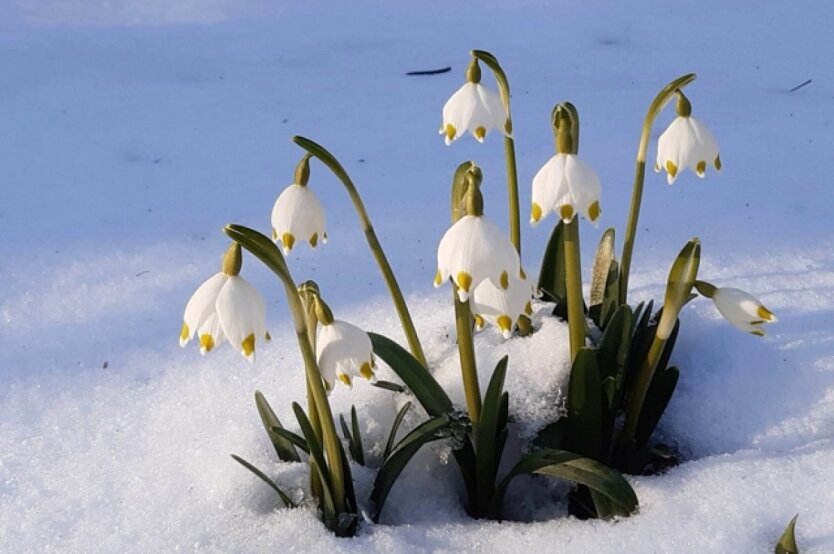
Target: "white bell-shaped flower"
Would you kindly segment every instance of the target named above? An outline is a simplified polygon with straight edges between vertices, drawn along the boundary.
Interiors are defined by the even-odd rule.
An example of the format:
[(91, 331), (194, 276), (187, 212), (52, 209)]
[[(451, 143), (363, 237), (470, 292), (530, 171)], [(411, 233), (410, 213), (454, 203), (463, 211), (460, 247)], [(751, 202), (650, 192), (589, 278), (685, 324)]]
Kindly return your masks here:
[(272, 233), (273, 240), (282, 244), (285, 255), (290, 252), (297, 240), (306, 241), (315, 249), (319, 241), (326, 243), (327, 239), (325, 214), (321, 203), (313, 192), (307, 185), (291, 184), (278, 197), (273, 207), (271, 215)]
[(700, 177), (704, 177), (708, 165), (713, 164), (716, 170), (721, 170), (721, 164), (718, 145), (712, 133), (700, 122), (692, 116), (683, 116), (679, 115), (659, 137), (655, 172), (665, 170), (667, 174), (667, 182), (671, 185), (681, 170), (688, 167)]
[(476, 327), (481, 330), (487, 322), (497, 327), (505, 339), (510, 339), (513, 327), (521, 315), (532, 316), (531, 299), (533, 295), (532, 287), (525, 278), (511, 278), (507, 290), (497, 287), (488, 279), (481, 282), (474, 290), (472, 301), (472, 311), (475, 316)]
[(224, 270), (214, 275), (199, 286), (186, 305), (180, 337), (180, 345), (184, 347), (196, 334), (200, 343), (200, 352), (204, 355), (226, 340), (251, 363), (254, 359), (257, 338), (269, 340), (269, 335), (266, 329), (266, 308), (263, 298), (257, 290), (238, 274), (240, 267), (240, 247), (236, 244), (231, 247), (224, 260)]
[(716, 308), (727, 321), (740, 330), (759, 336), (765, 336), (762, 326), (766, 323), (772, 323), (777, 321), (777, 317), (752, 295), (740, 289), (727, 287), (715, 288), (712, 299)]
[(601, 213), (600, 203), (601, 187), (599, 179), (595, 171), (575, 154), (564, 154), (560, 153), (552, 157), (535, 175), (532, 186), (532, 203), (530, 223), (535, 226), (553, 210), (565, 223), (569, 223), (578, 212), (595, 225)]
[(332, 389), (337, 378), (348, 386), (352, 386), (352, 378), (358, 376), (371, 380), (375, 380), (374, 370), (375, 364), (372, 343), (367, 333), (359, 327), (340, 320), (333, 320), (328, 324), (322, 324), (319, 328), (317, 336), (316, 353), (319, 369), (329, 391)]
[(511, 136), (508, 126), (507, 112), (498, 94), (479, 83), (467, 82), (450, 97), (443, 107), (443, 123), (438, 133), (445, 135), (445, 141), (447, 146), (467, 131), (479, 141), (483, 142), (490, 130), (495, 129), (507, 136)]
[(512, 244), (500, 229), (484, 216), (465, 215), (447, 230), (440, 242), (437, 255), (438, 267), (434, 283), (436, 287), (440, 287), (451, 277), (458, 288), (458, 296), (461, 302), (466, 302), (471, 291), (485, 279), (490, 279), (494, 285), (507, 290), (511, 278), (521, 277), (521, 270), (519, 256)]

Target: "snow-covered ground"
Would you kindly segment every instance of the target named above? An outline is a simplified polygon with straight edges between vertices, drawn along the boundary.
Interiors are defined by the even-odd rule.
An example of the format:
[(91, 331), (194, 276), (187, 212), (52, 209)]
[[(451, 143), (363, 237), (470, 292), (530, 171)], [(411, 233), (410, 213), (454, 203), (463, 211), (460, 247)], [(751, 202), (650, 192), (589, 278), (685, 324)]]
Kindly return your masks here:
[[(832, 171), (834, 79), (830, 25), (834, 8), (822, 2), (548, 2), (284, 2), (210, 0), (116, 1), (7, 0), (0, 5), (0, 353), (0, 551), (139, 552), (184, 550), (243, 551), (367, 551), (768, 552), (794, 513), (802, 552), (834, 552), (834, 242)], [(629, 478), (641, 501), (639, 515), (609, 523), (568, 518), (544, 479), (537, 494), (509, 496), (510, 514), (536, 523), (472, 521), (460, 509), (454, 466), (443, 446), (420, 453), (393, 490), (380, 525), (365, 525), (357, 539), (333, 539), (309, 510), (282, 510), (272, 492), (228, 456), (242, 454), (299, 496), (306, 480), (303, 465), (277, 464), (251, 399), (261, 389), (285, 423), (293, 421), (289, 402), (303, 400), (303, 380), (281, 289), (267, 271), (247, 257), (243, 273), (267, 296), (272, 340), (251, 367), (227, 346), (202, 359), (195, 348), (180, 350), (176, 341), (186, 298), (216, 269), (227, 242), (220, 227), (232, 221), (267, 230), (270, 205), (291, 177), (301, 152), (288, 138), (297, 133), (328, 146), (354, 178), (415, 315), (416, 324), (441, 383), (458, 389), (448, 289), (433, 290), (436, 244), (448, 225), (448, 184), (457, 163), (472, 158), (484, 168), (487, 214), (506, 223), (503, 148), (493, 136), (482, 146), (466, 137), (448, 148), (437, 134), (441, 105), (459, 85), (472, 47), (496, 53), (510, 77), (523, 213), (530, 202), (529, 180), (553, 152), (549, 113), (556, 101), (574, 101), (582, 118), (582, 155), (599, 171), (604, 192), (601, 230), (582, 224), (585, 276), (602, 228), (624, 229), (640, 125), (649, 101), (663, 83), (692, 70), (700, 76), (687, 90), (695, 113), (711, 127), (721, 146), (722, 172), (702, 180), (687, 172), (670, 188), (654, 173), (647, 177), (631, 299), (660, 297), (670, 261), (687, 239), (697, 234), (703, 242), (702, 279), (751, 290), (781, 318), (764, 341), (735, 331), (702, 299), (685, 310), (674, 362), (682, 368), (680, 385), (659, 430), (685, 454), (686, 461), (663, 476)], [(296, 279), (316, 279), (337, 316), (402, 341), (396, 317), (346, 196), (336, 180), (317, 162), (310, 179), (328, 211), (330, 243), (313, 252), (300, 245), (289, 259)], [(514, 413), (536, 420), (553, 415), (565, 375), (566, 330), (551, 319), (534, 339), (501, 343), (491, 330), (479, 335), (481, 370), (488, 373), (502, 354), (509, 353)], [(359, 382), (351, 392), (341, 387), (331, 396), (336, 413), (357, 405), (370, 446), (378, 449), (401, 398)], [(525, 266), (537, 269), (552, 219), (538, 229), (523, 228)], [(365, 499), (374, 473), (356, 469), (358, 492)], [(451, 73), (411, 78), (405, 72), (446, 66)], [(662, 115), (656, 134), (673, 116)]]

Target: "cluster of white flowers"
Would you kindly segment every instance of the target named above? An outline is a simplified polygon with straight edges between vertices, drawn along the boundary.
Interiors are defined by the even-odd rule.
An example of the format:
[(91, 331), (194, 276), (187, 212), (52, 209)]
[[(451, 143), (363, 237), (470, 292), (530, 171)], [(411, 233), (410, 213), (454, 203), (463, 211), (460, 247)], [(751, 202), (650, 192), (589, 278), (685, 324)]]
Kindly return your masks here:
[[(224, 259), (224, 269), (200, 285), (186, 305), (179, 344), (184, 347), (196, 334), (200, 343), (200, 352), (204, 355), (227, 340), (251, 362), (255, 358), (256, 341), (262, 338), (268, 341), (270, 337), (266, 329), (266, 307), (262, 296), (255, 288), (239, 275), (241, 260), (240, 246), (235, 242)], [(335, 320), (322, 323), (317, 332), (316, 353), (320, 371), (328, 390), (332, 390), (336, 379), (350, 386), (352, 375), (375, 380), (373, 369), (375, 365), (371, 340), (366, 332), (347, 322)], [(290, 252), (298, 237), (303, 237), (314, 249), (319, 239), (326, 243), (325, 216), (321, 203), (307, 185), (305, 176), (302, 183), (290, 184), (277, 198), (271, 214), (273, 240), (282, 245), (285, 254)]]

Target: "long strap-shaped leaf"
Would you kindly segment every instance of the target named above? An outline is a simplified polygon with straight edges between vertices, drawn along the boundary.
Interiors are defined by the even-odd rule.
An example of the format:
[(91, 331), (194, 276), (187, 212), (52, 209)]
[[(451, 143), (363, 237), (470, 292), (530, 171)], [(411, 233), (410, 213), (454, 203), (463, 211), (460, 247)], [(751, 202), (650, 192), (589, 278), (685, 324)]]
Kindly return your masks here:
[(310, 453), (310, 449), (305, 438), (298, 435), (282, 427), (272, 427), (271, 429), (272, 433), (289, 442), (309, 455)]
[(292, 408), (295, 414), (310, 451), (310, 455), (315, 463), (313, 465), (318, 473), (322, 486), (322, 507), (324, 514), (324, 520), (325, 524), (328, 528), (333, 530), (337, 529), (338, 521), (338, 517), (333, 498), (329, 472), (326, 464), (322, 446), (317, 437), (305, 413), (300, 405), (294, 402)]
[(413, 404), (409, 401), (404, 404), (397, 414), (391, 428), (387, 442), (383, 454), (383, 460), (387, 459), (395, 446), (397, 432), (403, 421), (406, 414)]
[(279, 434), (273, 431), (273, 427), (283, 428), (283, 426), (262, 393), (256, 390), (255, 395), (256, 406), (263, 424), (278, 456), (282, 461), (293, 462), (299, 462), (300, 458), (292, 442), (288, 440)]
[(378, 522), (386, 499), (397, 478), (410, 460), (424, 444), (449, 436), (449, 425), (450, 421), (447, 416), (441, 416), (427, 421), (410, 432), (396, 445), (379, 470), (376, 477), (371, 495), (371, 499), (374, 504), (373, 521)]
[(476, 462), (476, 477), (479, 496), (478, 514), (483, 514), (487, 511), (493, 494), (503, 441), (499, 436), (505, 429), (501, 429), (503, 388), (507, 369), (508, 357), (504, 356), (497, 365), (490, 380), (487, 391), (484, 398), (481, 415), (481, 420), (475, 428)]
[(394, 341), (382, 335), (368, 332), (372, 342), (374, 353), (389, 365), (395, 373), (399, 376), (425, 409), (431, 416), (438, 417), (449, 413), (453, 407), (452, 401), (426, 368), (407, 351)]
[(288, 495), (284, 491), (279, 488), (275, 482), (256, 467), (244, 459), (236, 455), (232, 454), (231, 457), (258, 477), (272, 488), (279, 496), (286, 507), (294, 508), (296, 506)]
[(625, 516), (635, 512), (638, 506), (638, 500), (631, 486), (619, 473), (597, 461), (567, 451), (548, 449), (542, 449), (527, 455), (521, 459), (497, 487), (491, 507), (491, 514), (499, 519), (508, 486), (515, 477), (524, 474), (543, 474), (561, 478), (584, 485), (610, 499), (613, 514)]
[[(371, 339), (375, 354), (385, 361), (402, 380), (424, 409), (431, 416), (439, 417), (453, 412), (453, 407), (452, 401), (426, 368), (415, 359), (411, 354), (389, 338), (373, 333), (368, 333)], [(476, 458), (474, 448), (469, 436), (464, 436), (460, 448), (454, 450), (453, 454), (460, 469), (469, 500), (470, 508), (474, 510), (477, 506), (477, 494), (475, 462)]]

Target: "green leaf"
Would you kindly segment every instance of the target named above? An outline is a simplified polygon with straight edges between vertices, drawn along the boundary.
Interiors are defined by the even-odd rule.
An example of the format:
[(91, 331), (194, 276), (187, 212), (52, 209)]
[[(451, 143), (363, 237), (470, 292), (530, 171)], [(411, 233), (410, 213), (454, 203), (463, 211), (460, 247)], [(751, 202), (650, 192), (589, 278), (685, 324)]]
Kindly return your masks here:
[(795, 538), (795, 527), (798, 516), (798, 513), (789, 523), (780, 539), (776, 545), (775, 550), (775, 554), (799, 554), (799, 550)]
[(263, 395), (260, 391), (255, 391), (255, 397), (256, 405), (262, 422), (272, 443), (277, 455), (282, 461), (289, 462), (299, 462), (300, 458), (292, 442), (281, 436), (280, 434), (273, 432), (272, 427), (283, 428), (282, 424)]
[(558, 304), (563, 303), (566, 298), (566, 288), (564, 259), (563, 222), (560, 220), (555, 227), (547, 244), (541, 266), (538, 287), (543, 295), (543, 300), (554, 302)]
[(567, 420), (565, 434), (563, 441), (564, 447), (584, 456), (600, 459), (604, 451), (603, 438), (603, 393), (596, 353), (590, 347), (582, 347), (575, 358), (571, 371), (567, 403)]
[[(598, 327), (602, 329), (606, 308), (605, 303), (608, 296), (606, 292), (609, 286), (612, 262), (614, 264), (615, 229), (609, 228), (603, 233), (596, 251), (592, 272), (592, 279), (590, 293), (589, 315)], [(618, 279), (618, 275), (615, 270), (613, 278)]]
[(600, 319), (601, 328), (604, 329), (606, 328), (610, 319), (617, 309), (619, 301), (619, 265), (616, 260), (612, 260), (610, 266), (605, 290), (603, 303), (601, 308)]
[(318, 473), (322, 488), (322, 495), (321, 502), (324, 522), (328, 529), (335, 530), (338, 528), (338, 516), (332, 493), (332, 487), (328, 467), (326, 464), (322, 445), (315, 433), (310, 422), (301, 406), (294, 402), (292, 407), (310, 451), (310, 455), (314, 462), (313, 465)]
[(509, 484), (516, 476), (524, 474), (542, 474), (562, 478), (585, 486), (606, 498), (610, 504), (610, 515), (626, 516), (636, 512), (638, 505), (637, 497), (628, 482), (616, 471), (597, 461), (563, 450), (542, 449), (529, 454), (522, 458), (502, 481), (496, 489), (491, 510), (494, 515), (499, 516)]
[(274, 434), (289, 442), (309, 455), (310, 451), (309, 446), (304, 438), (282, 427), (272, 427), (271, 430)]
[(352, 438), (350, 442), (352, 456), (356, 462), (363, 466), (365, 465), (363, 444), (356, 410), (355, 406), (351, 406), (351, 413)]
[(647, 444), (655, 428), (659, 422), (673, 394), (679, 378), (679, 371), (677, 367), (671, 367), (665, 370), (656, 370), (644, 402), (635, 433), (635, 441), (639, 448)]
[(378, 380), (370, 384), (376, 387), (393, 392), (397, 393), (401, 393), (408, 392), (406, 388), (398, 384), (388, 381)]
[(414, 395), (429, 415), (436, 417), (444, 415), (453, 409), (452, 401), (426, 368), (421, 364), (407, 351), (395, 342), (385, 336), (370, 332), (369, 334), (375, 354), (385, 361), (400, 378)]
[(335, 532), (338, 537), (350, 537), (354, 536), (357, 529), (358, 521), (358, 512), (353, 480), (349, 462), (341, 441), (339, 441), (338, 445), (343, 471), (343, 481), (345, 485), (345, 498), (347, 511), (337, 514), (335, 524)]
[(378, 522), (388, 494), (402, 471), (410, 460), (419, 450), (425, 444), (432, 441), (448, 437), (450, 420), (447, 416), (441, 416), (427, 421), (420, 425), (405, 436), (390, 453), (381, 466), (376, 476), (370, 498), (374, 506), (372, 521)]
[(610, 264), (614, 260), (615, 232), (614, 228), (609, 228), (603, 233), (596, 251), (592, 272), (592, 282), (590, 292), (590, 307), (601, 304), (604, 299)]
[(494, 490), (497, 472), (500, 461), (500, 452), (498, 447), (503, 448), (503, 444), (498, 445), (499, 435), (506, 429), (499, 427), (501, 420), (507, 416), (502, 411), (503, 397), (503, 389), (509, 356), (504, 356), (498, 363), (490, 380), (483, 402), (480, 420), (475, 429), (475, 443), (477, 448), (476, 465), (476, 478), (479, 502), (478, 513), (485, 513)]
[(277, 246), (272, 242), (270, 238), (257, 231), (244, 226), (233, 224), (229, 224), (224, 228), (224, 232), (230, 237), (259, 259), (270, 269), (278, 275), (287, 275), (288, 271), (283, 256)]
[(231, 457), (258, 477), (272, 488), (279, 496), (286, 507), (294, 508), (296, 506), (288, 495), (277, 486), (275, 482), (256, 467), (244, 459), (236, 455), (232, 454)]
[(412, 402), (406, 402), (397, 414), (391, 428), (387, 442), (384, 450), (383, 459), (384, 460), (388, 458), (395, 444), (397, 432), (403, 421), (406, 414), (412, 405)]

